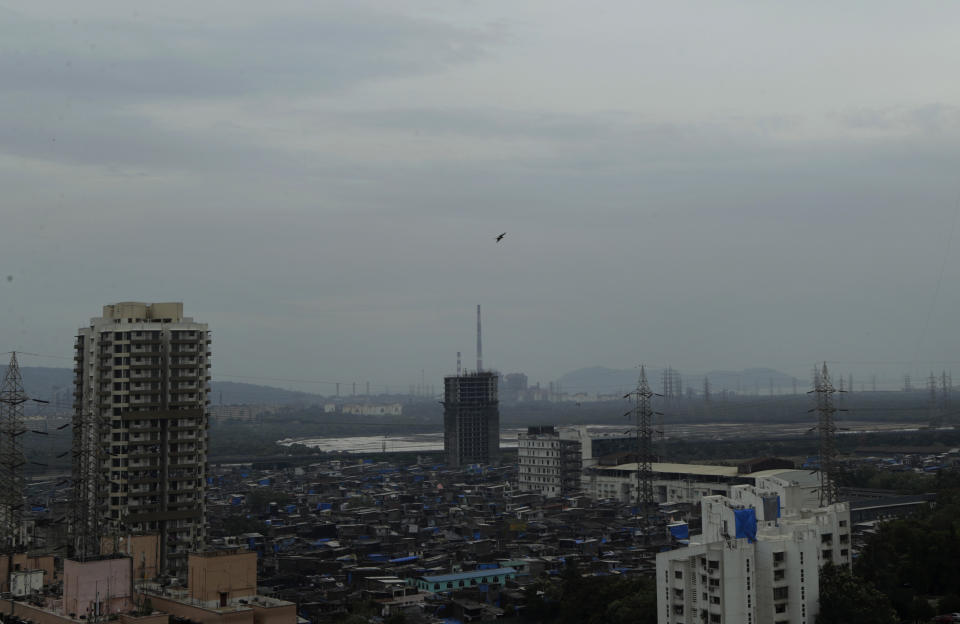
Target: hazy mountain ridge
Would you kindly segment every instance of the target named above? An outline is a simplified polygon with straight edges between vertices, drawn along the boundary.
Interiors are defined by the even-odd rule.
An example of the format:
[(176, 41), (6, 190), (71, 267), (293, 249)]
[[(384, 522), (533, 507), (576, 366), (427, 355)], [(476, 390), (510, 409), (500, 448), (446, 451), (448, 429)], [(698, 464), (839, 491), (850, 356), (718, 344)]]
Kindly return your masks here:
[[(210, 397), (213, 406), (222, 403), (226, 405), (237, 404), (301, 405), (321, 404), (327, 401), (327, 397), (321, 395), (256, 384), (224, 381), (212, 381)], [(26, 393), (29, 397), (56, 402), (57, 407), (70, 409), (72, 402), (73, 380), (73, 369), (52, 367), (27, 367), (21, 366), (20, 369)], [(0, 368), (0, 377), (5, 375), (7, 366), (3, 364)]]
[[(698, 392), (702, 391), (704, 375), (710, 379), (712, 392), (718, 393), (725, 389), (734, 392), (768, 394), (771, 382), (777, 391), (792, 391), (793, 377), (774, 369), (757, 367), (736, 371), (723, 370), (686, 374), (680, 369), (684, 388), (692, 387)], [(213, 405), (225, 404), (310, 405), (323, 403), (329, 400), (328, 396), (265, 385), (227, 381), (212, 381), (210, 398)], [(625, 392), (635, 387), (639, 376), (639, 369), (616, 369), (593, 365), (564, 374), (558, 381), (561, 392), (568, 394), (583, 392), (591, 394), (613, 394)], [(26, 393), (31, 397), (46, 400), (56, 400), (59, 407), (70, 407), (73, 384), (73, 371), (68, 368), (46, 367), (21, 367)], [(655, 392), (662, 388), (661, 376), (663, 368), (647, 368), (647, 376)], [(807, 385), (805, 380), (797, 383), (802, 389)], [(0, 367), (0, 375), (5, 374), (6, 365)]]

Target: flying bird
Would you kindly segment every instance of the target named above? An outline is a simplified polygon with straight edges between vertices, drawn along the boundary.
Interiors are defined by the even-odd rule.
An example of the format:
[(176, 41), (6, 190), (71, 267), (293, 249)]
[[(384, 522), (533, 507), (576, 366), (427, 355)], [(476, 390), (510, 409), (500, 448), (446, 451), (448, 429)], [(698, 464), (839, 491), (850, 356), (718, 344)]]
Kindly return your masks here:
[(505, 232), (503, 233), (502, 233), (496, 237), (496, 242), (498, 243), (505, 237), (507, 233)]

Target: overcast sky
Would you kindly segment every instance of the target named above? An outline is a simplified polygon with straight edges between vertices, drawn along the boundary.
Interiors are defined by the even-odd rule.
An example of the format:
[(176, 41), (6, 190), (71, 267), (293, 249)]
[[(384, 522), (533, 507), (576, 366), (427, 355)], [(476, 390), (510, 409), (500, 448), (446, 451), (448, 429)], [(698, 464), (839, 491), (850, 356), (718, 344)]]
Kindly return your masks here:
[[(0, 348), (69, 357), (75, 330), (112, 301), (177, 301), (213, 331), (214, 377), (332, 380), (400, 389), (453, 372), (456, 350), (474, 358), (475, 304), (483, 303), (485, 364), (547, 382), (581, 366), (673, 365), (683, 371), (768, 366), (802, 377), (817, 360), (856, 372), (878, 366), (919, 375), (960, 362), (957, 216), (960, 188), (959, 4), (952, 2), (621, 2), (512, 1), (128, 2), (0, 2)], [(68, 360), (25, 356), (21, 364), (71, 366)], [(331, 392), (325, 384), (299, 384), (302, 389)]]

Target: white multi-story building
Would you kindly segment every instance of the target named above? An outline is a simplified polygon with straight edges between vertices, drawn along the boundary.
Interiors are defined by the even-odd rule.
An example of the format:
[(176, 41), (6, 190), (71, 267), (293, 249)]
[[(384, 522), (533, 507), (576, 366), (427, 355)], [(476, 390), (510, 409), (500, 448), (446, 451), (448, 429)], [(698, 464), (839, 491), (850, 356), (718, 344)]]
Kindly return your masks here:
[(553, 426), (528, 427), (527, 433), (518, 433), (518, 485), (520, 490), (525, 491), (536, 492), (549, 497), (569, 495), (579, 490), (581, 481), (581, 444), (578, 430), (557, 432)]
[(816, 483), (808, 472), (779, 470), (767, 475), (755, 472), (756, 485), (738, 485), (731, 487), (730, 496), (708, 496), (701, 500), (703, 530), (701, 535), (692, 537), (689, 546), (657, 554), (658, 624), (814, 624), (818, 608), (820, 567), (828, 562), (850, 566), (850, 515), (847, 503), (818, 507)]
[(126, 302), (104, 306), (102, 315), (79, 329), (75, 345), (74, 488), (74, 556), (96, 556), (101, 537), (130, 533), (156, 534), (160, 537), (159, 568), (163, 573), (185, 573), (187, 554), (202, 547), (205, 536), (205, 509), (210, 343), (207, 325), (183, 316), (183, 303), (152, 303)]
[[(698, 503), (704, 496), (729, 494), (731, 486), (743, 477), (736, 467), (708, 465), (664, 463), (652, 463), (653, 489), (655, 500), (661, 503)], [(637, 500), (637, 474), (638, 466), (635, 462), (613, 466), (595, 465), (584, 469), (584, 490), (593, 500), (614, 499), (624, 503), (631, 503)]]

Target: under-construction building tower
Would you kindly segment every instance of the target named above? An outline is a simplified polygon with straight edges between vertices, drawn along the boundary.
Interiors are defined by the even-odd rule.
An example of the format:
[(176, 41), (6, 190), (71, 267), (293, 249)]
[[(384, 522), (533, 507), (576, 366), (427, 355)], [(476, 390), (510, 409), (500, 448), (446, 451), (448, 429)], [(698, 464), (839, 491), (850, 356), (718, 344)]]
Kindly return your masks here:
[(447, 464), (456, 467), (472, 464), (490, 464), (499, 462), (499, 441), (500, 437), (498, 387), (499, 375), (495, 372), (483, 370), (481, 337), (480, 308), (478, 304), (477, 309), (477, 370), (473, 372), (459, 372), (454, 376), (447, 376), (444, 380), (444, 448)]

